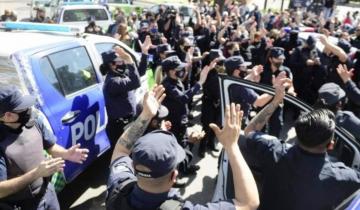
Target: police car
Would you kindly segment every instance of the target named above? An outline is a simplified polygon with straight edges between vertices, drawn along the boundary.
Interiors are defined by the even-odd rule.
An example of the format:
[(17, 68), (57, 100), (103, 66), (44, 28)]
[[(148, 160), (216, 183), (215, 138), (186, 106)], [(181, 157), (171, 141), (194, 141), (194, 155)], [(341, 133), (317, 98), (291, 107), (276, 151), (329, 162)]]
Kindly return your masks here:
[[(104, 79), (100, 72), (99, 67), (102, 62), (101, 53), (111, 49), (115, 46), (119, 46), (129, 53), (138, 64), (141, 57), (121, 42), (110, 37), (78, 33), (79, 29), (60, 25), (13, 22), (0, 22), (0, 28), (14, 31), (8, 32), (0, 32), (0, 85), (15, 85), (19, 87), (26, 93), (37, 97), (37, 107), (46, 120), (47, 125), (57, 138), (57, 143), (67, 148), (77, 143), (90, 150), (88, 160), (82, 165), (67, 162), (64, 172), (66, 181), (70, 182), (103, 153), (111, 147), (105, 132), (105, 127), (107, 123), (107, 118), (102, 88)], [(148, 88), (146, 74), (141, 77), (142, 86), (136, 92), (136, 98), (139, 103)], [(30, 29), (33, 31), (15, 30), (17, 29)]]
[[(355, 139), (349, 132), (342, 128), (337, 126), (335, 132), (335, 149), (328, 153), (332, 161), (341, 161), (346, 165), (356, 170), (360, 171), (360, 139)], [(264, 93), (275, 95), (274, 89), (272, 87), (257, 83), (252, 82), (247, 80), (239, 79), (225, 75), (220, 75), (219, 78), (221, 97), (221, 113), (223, 114), (225, 109), (225, 105), (230, 103), (231, 94), (230, 87), (235, 86), (241, 86), (252, 89), (260, 95)], [(216, 185), (213, 197), (213, 201), (226, 200), (234, 197), (234, 193), (232, 173), (229, 165), (229, 161), (226, 153), (222, 152), (219, 162), (219, 171)], [(290, 146), (295, 143), (295, 136), (294, 121), (292, 117), (288, 117), (290, 113), (286, 113), (284, 118), (285, 121), (281, 138)], [(301, 112), (310, 112), (313, 108), (296, 97), (286, 94), (284, 100), (293, 107), (297, 109)], [(345, 209), (351, 202), (356, 202), (352, 204), (355, 208), (350, 209), (360, 209), (360, 198), (359, 200), (360, 190), (351, 197), (343, 202), (337, 209)], [(250, 163), (249, 164), (258, 186), (261, 189), (262, 172), (255, 166)], [(241, 136), (239, 142), (240, 150), (246, 145), (241, 145), (243, 136)]]

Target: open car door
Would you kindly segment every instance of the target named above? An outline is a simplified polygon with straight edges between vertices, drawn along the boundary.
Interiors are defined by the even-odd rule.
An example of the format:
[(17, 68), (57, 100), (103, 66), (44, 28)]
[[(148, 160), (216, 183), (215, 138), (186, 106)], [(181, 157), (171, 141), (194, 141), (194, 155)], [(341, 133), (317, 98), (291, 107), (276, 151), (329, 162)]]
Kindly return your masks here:
[[(336, 126), (335, 137), (336, 142), (334, 150), (329, 153), (331, 160), (344, 162), (348, 166), (360, 171), (360, 139), (356, 139), (348, 132), (344, 128)], [(221, 96), (221, 105), (222, 123), (224, 120), (224, 114), (225, 106), (231, 102), (233, 86), (241, 86), (252, 89), (260, 95), (264, 93), (275, 95), (275, 91), (272, 87), (265, 85), (251, 82), (246, 80), (230, 77), (226, 75), (219, 75), (219, 79)], [(222, 152), (219, 163), (219, 172), (215, 192), (213, 197), (213, 201), (225, 200), (230, 198), (234, 198), (233, 180), (227, 156), (225, 152)], [(280, 138), (291, 146), (294, 144), (296, 136), (293, 125), (294, 120), (291, 111), (284, 111), (284, 124)], [(313, 108), (296, 97), (286, 94), (284, 101), (286, 106), (290, 105), (302, 113), (310, 112)], [(248, 163), (253, 173), (258, 185), (259, 190), (261, 193), (261, 170), (258, 170), (256, 166), (251, 163)], [(239, 147), (242, 148), (241, 141), (243, 137), (241, 135), (239, 142)]]

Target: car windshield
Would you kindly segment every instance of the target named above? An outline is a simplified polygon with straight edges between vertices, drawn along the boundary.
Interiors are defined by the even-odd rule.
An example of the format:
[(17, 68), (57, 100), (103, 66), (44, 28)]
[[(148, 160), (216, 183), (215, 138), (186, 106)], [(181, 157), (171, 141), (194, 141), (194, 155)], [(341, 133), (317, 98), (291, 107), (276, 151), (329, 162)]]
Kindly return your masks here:
[(108, 17), (106, 12), (105, 9), (75, 9), (73, 10), (66, 10), (64, 13), (63, 21), (66, 22), (75, 22), (88, 21), (90, 17), (94, 17), (96, 21), (99, 21), (108, 20)]
[(127, 0), (108, 0), (108, 3), (125, 4), (129, 4), (129, 1)]

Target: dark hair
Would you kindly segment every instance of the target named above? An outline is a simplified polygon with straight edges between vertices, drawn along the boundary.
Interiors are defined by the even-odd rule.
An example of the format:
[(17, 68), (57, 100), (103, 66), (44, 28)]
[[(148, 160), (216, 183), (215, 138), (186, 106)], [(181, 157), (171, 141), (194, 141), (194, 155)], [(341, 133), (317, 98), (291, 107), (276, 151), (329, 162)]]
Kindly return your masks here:
[(110, 67), (110, 63), (104, 63), (100, 65), (100, 71), (103, 76), (104, 76), (111, 70)]
[(333, 137), (335, 129), (335, 115), (330, 110), (324, 109), (317, 109), (310, 112), (300, 116), (295, 123), (295, 129), (298, 140), (300, 144), (304, 146), (309, 148), (313, 148), (331, 141)]

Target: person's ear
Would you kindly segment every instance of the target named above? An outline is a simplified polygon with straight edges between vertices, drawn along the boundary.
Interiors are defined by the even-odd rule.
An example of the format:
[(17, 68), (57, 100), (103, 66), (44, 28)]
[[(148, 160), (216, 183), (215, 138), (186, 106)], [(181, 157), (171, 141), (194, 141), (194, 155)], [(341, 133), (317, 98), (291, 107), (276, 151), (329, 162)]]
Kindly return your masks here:
[(174, 183), (176, 182), (176, 177), (177, 179), (178, 173), (179, 173), (177, 169), (174, 169), (176, 170), (172, 170), (174, 171), (172, 172), (170, 177), (170, 181)]
[(335, 142), (333, 138), (328, 144), (327, 146), (327, 150), (332, 151), (330, 150), (334, 150)]
[(238, 69), (236, 69), (233, 71), (233, 75), (231, 76), (239, 76), (240, 74), (240, 70)]

